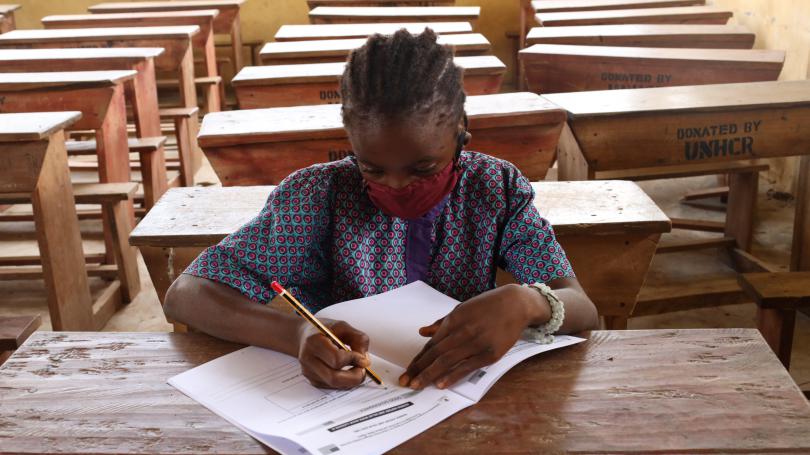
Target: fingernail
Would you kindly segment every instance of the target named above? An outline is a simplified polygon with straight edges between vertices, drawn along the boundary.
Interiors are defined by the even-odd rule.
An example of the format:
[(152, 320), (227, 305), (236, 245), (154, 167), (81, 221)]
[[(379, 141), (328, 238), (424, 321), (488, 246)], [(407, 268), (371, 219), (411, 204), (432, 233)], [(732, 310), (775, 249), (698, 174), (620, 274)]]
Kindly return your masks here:
[(437, 383), (437, 387), (440, 389), (444, 389), (447, 385), (447, 381), (446, 380), (442, 380)]
[(421, 380), (415, 379), (410, 382), (410, 384), (411, 388), (416, 389), (417, 389), (421, 387), (421, 382), (419, 381)]
[(410, 381), (410, 377), (407, 375), (403, 374), (399, 379), (399, 382), (400, 386), (404, 387), (407, 386)]

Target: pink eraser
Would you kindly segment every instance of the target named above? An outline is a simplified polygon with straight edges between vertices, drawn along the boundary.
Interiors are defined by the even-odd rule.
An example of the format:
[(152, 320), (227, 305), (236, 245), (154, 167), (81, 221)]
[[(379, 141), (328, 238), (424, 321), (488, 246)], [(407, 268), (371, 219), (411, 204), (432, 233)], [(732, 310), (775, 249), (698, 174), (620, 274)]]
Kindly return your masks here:
[(276, 292), (280, 294), (284, 291), (284, 289), (277, 281), (273, 281), (271, 284), (271, 288)]

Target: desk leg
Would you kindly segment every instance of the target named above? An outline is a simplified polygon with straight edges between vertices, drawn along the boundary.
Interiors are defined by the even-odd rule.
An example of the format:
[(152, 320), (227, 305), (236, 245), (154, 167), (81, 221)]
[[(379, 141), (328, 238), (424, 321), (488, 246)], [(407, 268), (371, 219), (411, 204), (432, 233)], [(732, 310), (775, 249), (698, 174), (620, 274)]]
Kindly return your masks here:
[(236, 14), (232, 23), (231, 32), (231, 40), (234, 59), (234, 74), (238, 73), (243, 67), (242, 45), (241, 28), (240, 18), (238, 14)]
[[(131, 100), (138, 138), (162, 136), (160, 124), (159, 106), (156, 85), (154, 61), (150, 59), (139, 69), (137, 77), (126, 84), (127, 98)], [(144, 188), (144, 203), (147, 210), (151, 209), (157, 201), (168, 188), (165, 155), (164, 147), (160, 147), (157, 151), (139, 155)]]
[[(182, 59), (180, 69), (180, 86), (182, 102), (184, 107), (197, 107), (197, 100), (196, 89), (194, 79), (194, 64), (192, 50), (190, 43)], [(188, 141), (192, 145), (191, 154), (191, 160), (193, 173), (196, 173), (200, 168), (202, 164), (202, 151), (197, 142), (196, 136), (199, 130), (199, 117), (195, 115), (189, 118)]]
[[(224, 101), (224, 82), (216, 84), (206, 84), (206, 93), (204, 94), (207, 105), (206, 106), (207, 112), (218, 112), (222, 110), (222, 104)], [(206, 69), (206, 76), (213, 77), (218, 76), (218, 71), (215, 52), (215, 45), (213, 31), (212, 27), (205, 41), (204, 52), (204, 62)]]
[[(38, 242), (43, 268), (44, 279), (48, 293), (48, 303), (54, 330), (81, 331), (94, 330), (93, 321), (93, 304), (89, 289), (77, 216), (64, 143), (64, 133), (60, 132), (53, 135), (47, 150), (37, 184), (32, 194), (32, 200)], [(46, 145), (37, 143), (38, 148)]]
[(557, 181), (570, 181), (593, 180), (595, 177), (595, 172), (590, 169), (587, 162), (569, 125), (565, 124), (561, 132), (557, 148), (558, 177)]
[(791, 271), (810, 271), (810, 206), (810, 165), (810, 156), (803, 156), (800, 161), (798, 189), (796, 199), (796, 205), (791, 260)]
[(725, 230), (725, 234), (736, 239), (738, 248), (750, 252), (753, 236), (754, 215), (758, 193), (758, 172), (748, 172), (746, 173), (735, 173), (729, 175), (729, 192)]

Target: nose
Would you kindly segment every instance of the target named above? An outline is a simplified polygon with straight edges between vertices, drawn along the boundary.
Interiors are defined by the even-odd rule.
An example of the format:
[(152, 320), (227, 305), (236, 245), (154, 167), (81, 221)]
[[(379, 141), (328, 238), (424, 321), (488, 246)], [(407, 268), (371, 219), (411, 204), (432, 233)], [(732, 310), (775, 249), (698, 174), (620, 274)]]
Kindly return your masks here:
[(407, 186), (415, 180), (415, 177), (407, 174), (396, 173), (398, 174), (391, 173), (387, 173), (379, 179), (378, 178), (378, 182), (387, 186), (395, 189), (399, 189), (403, 188)]

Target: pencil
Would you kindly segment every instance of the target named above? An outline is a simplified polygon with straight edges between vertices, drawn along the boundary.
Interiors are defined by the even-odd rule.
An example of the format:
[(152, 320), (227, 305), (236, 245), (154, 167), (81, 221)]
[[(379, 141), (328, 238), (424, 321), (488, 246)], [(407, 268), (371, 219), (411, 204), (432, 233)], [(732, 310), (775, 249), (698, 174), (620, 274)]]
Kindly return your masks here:
[[(318, 329), (321, 333), (332, 341), (335, 345), (344, 350), (350, 351), (349, 347), (345, 344), (332, 332), (311, 313), (290, 293), (277, 282), (273, 281), (271, 284), (272, 289), (285, 299), (296, 311), (300, 315)], [(379, 376), (370, 368), (366, 367), (364, 372), (376, 383), (383, 386), (383, 383)]]

